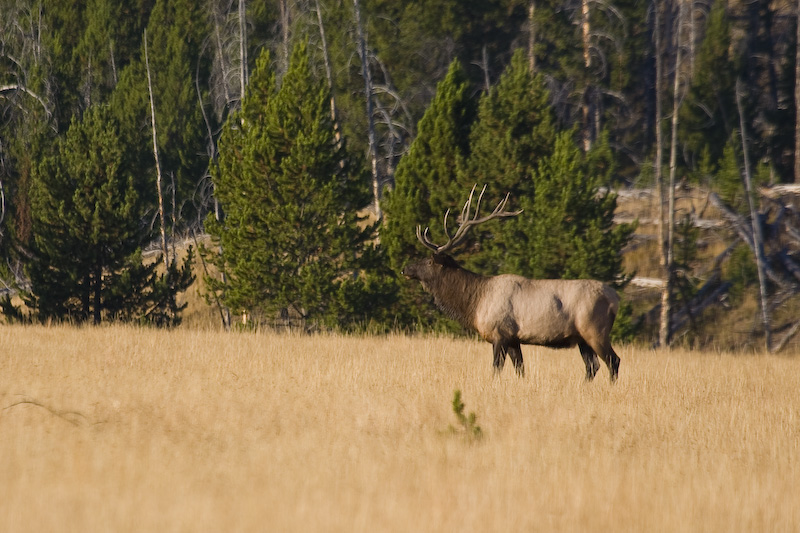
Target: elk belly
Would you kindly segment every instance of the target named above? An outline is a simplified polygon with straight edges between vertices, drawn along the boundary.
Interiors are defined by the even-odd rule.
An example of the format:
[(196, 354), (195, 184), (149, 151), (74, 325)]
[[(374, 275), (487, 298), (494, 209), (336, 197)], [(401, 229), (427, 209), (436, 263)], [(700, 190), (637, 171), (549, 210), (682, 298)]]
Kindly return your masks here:
[(570, 347), (575, 345), (578, 339), (578, 333), (575, 327), (574, 320), (565, 308), (561, 299), (557, 294), (550, 293), (544, 294), (535, 292), (531, 293), (524, 293), (513, 299), (514, 315), (519, 329), (517, 335), (521, 343), (539, 345), (557, 348)]

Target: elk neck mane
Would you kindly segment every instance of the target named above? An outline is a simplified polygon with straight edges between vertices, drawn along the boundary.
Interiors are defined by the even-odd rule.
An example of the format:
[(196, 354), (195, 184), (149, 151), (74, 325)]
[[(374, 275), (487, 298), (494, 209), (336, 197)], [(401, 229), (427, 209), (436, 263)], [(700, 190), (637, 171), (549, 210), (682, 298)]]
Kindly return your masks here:
[(485, 286), (489, 278), (483, 276), (459, 267), (445, 269), (441, 276), (431, 282), (428, 289), (434, 296), (436, 305), (449, 317), (459, 322), (465, 327), (474, 328), (475, 313), (478, 303), (483, 296)]

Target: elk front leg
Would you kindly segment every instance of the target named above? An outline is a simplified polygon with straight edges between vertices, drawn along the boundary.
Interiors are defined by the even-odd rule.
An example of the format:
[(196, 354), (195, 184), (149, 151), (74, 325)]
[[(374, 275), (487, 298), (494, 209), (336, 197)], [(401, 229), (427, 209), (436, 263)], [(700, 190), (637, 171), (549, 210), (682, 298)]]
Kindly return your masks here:
[(493, 365), (496, 376), (501, 372), (504, 366), (506, 356), (507, 352), (507, 348), (502, 342), (498, 341), (493, 341)]
[(586, 381), (592, 381), (599, 369), (599, 362), (595, 351), (586, 343), (580, 340), (578, 346), (586, 367)]

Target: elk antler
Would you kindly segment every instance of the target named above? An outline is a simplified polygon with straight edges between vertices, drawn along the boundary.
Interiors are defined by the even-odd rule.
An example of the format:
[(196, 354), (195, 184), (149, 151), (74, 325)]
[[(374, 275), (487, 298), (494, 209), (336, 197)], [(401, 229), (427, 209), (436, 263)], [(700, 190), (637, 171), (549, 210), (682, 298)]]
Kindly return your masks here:
[(490, 215), (478, 218), (481, 203), (486, 189), (485, 184), (480, 194), (475, 207), (474, 214), (470, 215), (472, 203), (476, 185), (473, 186), (468, 199), (463, 207), (458, 221), (459, 226), (452, 238), (448, 231), (447, 226), (450, 209), (446, 211), (443, 221), (444, 232), (448, 240), (444, 245), (437, 245), (431, 241), (428, 235), (429, 230), (427, 226), (423, 232), (419, 224), (416, 229), (416, 236), (422, 244), (435, 253), (447, 252), (461, 243), (471, 227), (475, 226), (496, 218), (505, 218), (519, 215), (523, 210), (509, 212), (504, 210), (511, 193), (506, 194), (505, 198), (499, 202)]

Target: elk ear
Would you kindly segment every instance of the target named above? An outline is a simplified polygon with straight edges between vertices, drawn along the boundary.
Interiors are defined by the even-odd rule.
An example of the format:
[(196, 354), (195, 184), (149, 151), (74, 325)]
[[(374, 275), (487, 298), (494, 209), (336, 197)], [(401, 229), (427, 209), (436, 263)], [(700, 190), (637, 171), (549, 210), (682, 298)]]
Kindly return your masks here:
[(455, 268), (459, 268), (460, 265), (450, 256), (444, 253), (437, 253), (433, 255), (434, 264), (435, 263), (444, 267)]

